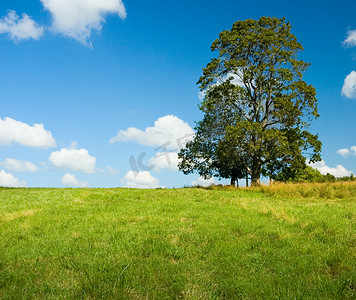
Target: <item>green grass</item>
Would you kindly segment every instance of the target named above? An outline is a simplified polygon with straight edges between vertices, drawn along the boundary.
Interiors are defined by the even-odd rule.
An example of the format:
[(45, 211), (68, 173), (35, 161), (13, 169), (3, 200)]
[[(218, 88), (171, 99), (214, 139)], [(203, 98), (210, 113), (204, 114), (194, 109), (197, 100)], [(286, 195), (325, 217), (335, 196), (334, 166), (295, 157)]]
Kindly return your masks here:
[(260, 189), (238, 190), (175, 189), (171, 190), (99, 189), (16, 189), (0, 188), (0, 299), (178, 299), (355, 299), (356, 280), (355, 269), (355, 245), (356, 197), (351, 192), (344, 197), (328, 198), (283, 196), (276, 192), (272, 194)]

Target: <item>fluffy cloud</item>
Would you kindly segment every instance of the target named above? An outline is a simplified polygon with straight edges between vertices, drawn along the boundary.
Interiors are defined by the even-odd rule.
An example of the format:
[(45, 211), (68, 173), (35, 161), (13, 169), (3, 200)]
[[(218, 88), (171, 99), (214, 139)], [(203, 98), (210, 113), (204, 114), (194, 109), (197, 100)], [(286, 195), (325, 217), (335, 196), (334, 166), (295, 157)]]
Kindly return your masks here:
[(215, 182), (214, 178), (206, 179), (205, 179), (201, 177), (199, 177), (199, 178), (191, 183), (192, 186), (202, 186), (206, 187), (209, 186), (213, 184), (215, 184)]
[[(242, 86), (243, 88), (244, 84), (243, 81), (237, 75), (232, 73), (229, 73), (221, 79), (216, 83), (211, 86), (216, 86), (226, 82), (229, 78), (231, 83), (237, 86)], [(202, 90), (204, 91), (199, 91), (198, 98), (202, 101), (205, 97), (207, 90)]]
[(188, 141), (192, 139), (194, 134), (194, 130), (187, 123), (175, 116), (171, 115), (167, 115), (156, 120), (153, 127), (148, 127), (143, 131), (137, 128), (131, 127), (126, 130), (120, 130), (117, 135), (110, 140), (110, 143), (121, 142), (136, 142), (143, 145), (154, 147), (171, 146), (176, 148), (180, 148), (184, 146)]
[(106, 171), (107, 169), (108, 174), (113, 176), (118, 174), (118, 171), (114, 168), (110, 166), (106, 166)]
[(0, 145), (10, 145), (13, 143), (17, 143), (25, 146), (43, 148), (55, 147), (56, 143), (50, 131), (45, 130), (43, 124), (35, 124), (31, 126), (25, 123), (9, 118), (4, 118), (3, 121), (0, 117)]
[(49, 160), (54, 166), (61, 169), (65, 169), (87, 173), (95, 173), (95, 169), (96, 159), (95, 157), (89, 155), (88, 151), (85, 149), (72, 149), (62, 148), (61, 150), (57, 151), (51, 153)]
[(146, 171), (137, 172), (133, 171), (129, 171), (124, 177), (121, 181), (124, 187), (137, 188), (158, 188), (159, 186), (159, 179), (156, 178), (152, 176), (150, 172)]
[(0, 164), (1, 166), (10, 171), (17, 172), (37, 172), (38, 170), (37, 166), (34, 164), (28, 161), (24, 161), (15, 159), (8, 158), (1, 162)]
[(8, 173), (3, 170), (1, 170), (0, 173), (0, 186), (7, 187), (25, 187), (26, 185), (25, 181), (22, 181), (15, 177), (10, 173)]
[(347, 33), (347, 35), (344, 41), (344, 45), (349, 46), (356, 46), (356, 30), (349, 30)]
[(14, 10), (10, 10), (6, 16), (0, 20), (0, 34), (8, 34), (12, 40), (18, 41), (21, 40), (32, 39), (37, 40), (43, 35), (44, 29), (33, 21), (27, 14), (23, 14), (21, 19)]
[(348, 149), (345, 148), (343, 149), (338, 150), (337, 153), (346, 158), (346, 157), (351, 156), (356, 156), (356, 146), (353, 146)]
[(344, 167), (341, 165), (337, 165), (336, 168), (334, 168), (327, 166), (325, 161), (323, 159), (322, 161), (310, 164), (310, 166), (311, 166), (316, 169), (319, 170), (320, 173), (325, 175), (328, 173), (335, 176), (336, 177), (350, 176), (352, 172), (348, 170)]
[(354, 71), (353, 71), (345, 78), (343, 87), (342, 88), (341, 94), (346, 97), (351, 99), (355, 99), (356, 97), (356, 72)]
[(67, 173), (63, 176), (61, 182), (64, 186), (73, 187), (87, 187), (89, 184), (87, 182), (83, 181), (79, 181), (73, 174)]
[(153, 166), (155, 171), (159, 172), (162, 170), (168, 170), (173, 172), (177, 172), (178, 170), (178, 165), (179, 161), (177, 152), (158, 152), (155, 156), (150, 158), (149, 160), (149, 164)]
[(199, 91), (198, 96), (199, 100), (203, 100), (206, 94), (206, 93), (205, 89), (204, 91)]
[(102, 27), (102, 23), (105, 22), (105, 14), (117, 14), (121, 19), (125, 19), (126, 15), (126, 10), (122, 0), (41, 0), (41, 1), (45, 8), (51, 13), (53, 20), (52, 29), (56, 32), (68, 37), (72, 38), (87, 46), (92, 46), (89, 40), (93, 30), (100, 31)]

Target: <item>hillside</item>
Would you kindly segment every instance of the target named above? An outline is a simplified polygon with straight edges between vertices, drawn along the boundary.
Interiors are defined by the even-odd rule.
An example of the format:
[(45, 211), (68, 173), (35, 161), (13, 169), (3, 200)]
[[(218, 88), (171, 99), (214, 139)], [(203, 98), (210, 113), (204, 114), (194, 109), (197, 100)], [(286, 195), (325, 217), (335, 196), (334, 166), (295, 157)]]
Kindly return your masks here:
[[(228, 299), (235, 298), (328, 299), (345, 298), (354, 299), (356, 286), (355, 259), (356, 233), (355, 228), (356, 198), (353, 192), (323, 198), (295, 193), (286, 194), (258, 189), (223, 190), (195, 189), (150, 190), (118, 189), (20, 189), (0, 188), (0, 299), (98, 298), (141, 299)], [(355, 185), (347, 185), (346, 189), (356, 191)]]

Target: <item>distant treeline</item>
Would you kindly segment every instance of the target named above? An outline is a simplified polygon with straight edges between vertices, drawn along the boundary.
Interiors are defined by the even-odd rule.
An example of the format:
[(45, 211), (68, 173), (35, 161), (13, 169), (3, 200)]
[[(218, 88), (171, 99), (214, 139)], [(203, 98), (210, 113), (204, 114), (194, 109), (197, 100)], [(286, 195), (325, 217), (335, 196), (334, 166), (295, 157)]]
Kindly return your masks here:
[(287, 168), (279, 173), (277, 175), (273, 180), (281, 182), (304, 183), (310, 182), (313, 183), (338, 182), (352, 181), (356, 181), (355, 177), (351, 172), (351, 176), (336, 177), (333, 175), (328, 173), (324, 175), (320, 173), (317, 169), (315, 169), (310, 166), (306, 166), (301, 169), (297, 169)]

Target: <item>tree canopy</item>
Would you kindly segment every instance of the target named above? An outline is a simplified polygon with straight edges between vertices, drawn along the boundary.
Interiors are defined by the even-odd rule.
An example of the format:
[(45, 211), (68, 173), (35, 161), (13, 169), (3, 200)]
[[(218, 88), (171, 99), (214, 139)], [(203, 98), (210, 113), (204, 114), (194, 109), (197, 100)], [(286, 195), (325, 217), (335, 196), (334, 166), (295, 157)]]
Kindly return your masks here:
[(291, 31), (291, 25), (284, 18), (264, 17), (257, 20), (236, 21), (230, 30), (221, 32), (218, 39), (213, 42), (211, 50), (217, 54), (204, 69), (198, 83), (205, 96), (199, 107), (205, 115), (202, 121), (197, 122), (195, 138), (178, 154), (181, 160), (179, 167), (185, 174), (196, 172), (206, 178), (213, 176), (231, 179), (232, 184), (237, 179), (249, 176), (254, 184), (259, 184), (261, 175), (269, 176), (273, 179), (282, 169), (304, 167), (307, 159), (312, 162), (320, 160), (321, 143), (316, 135), (308, 131), (309, 123), (318, 117), (316, 93), (315, 88), (303, 81), (303, 74), (310, 65), (296, 57), (303, 48)]

